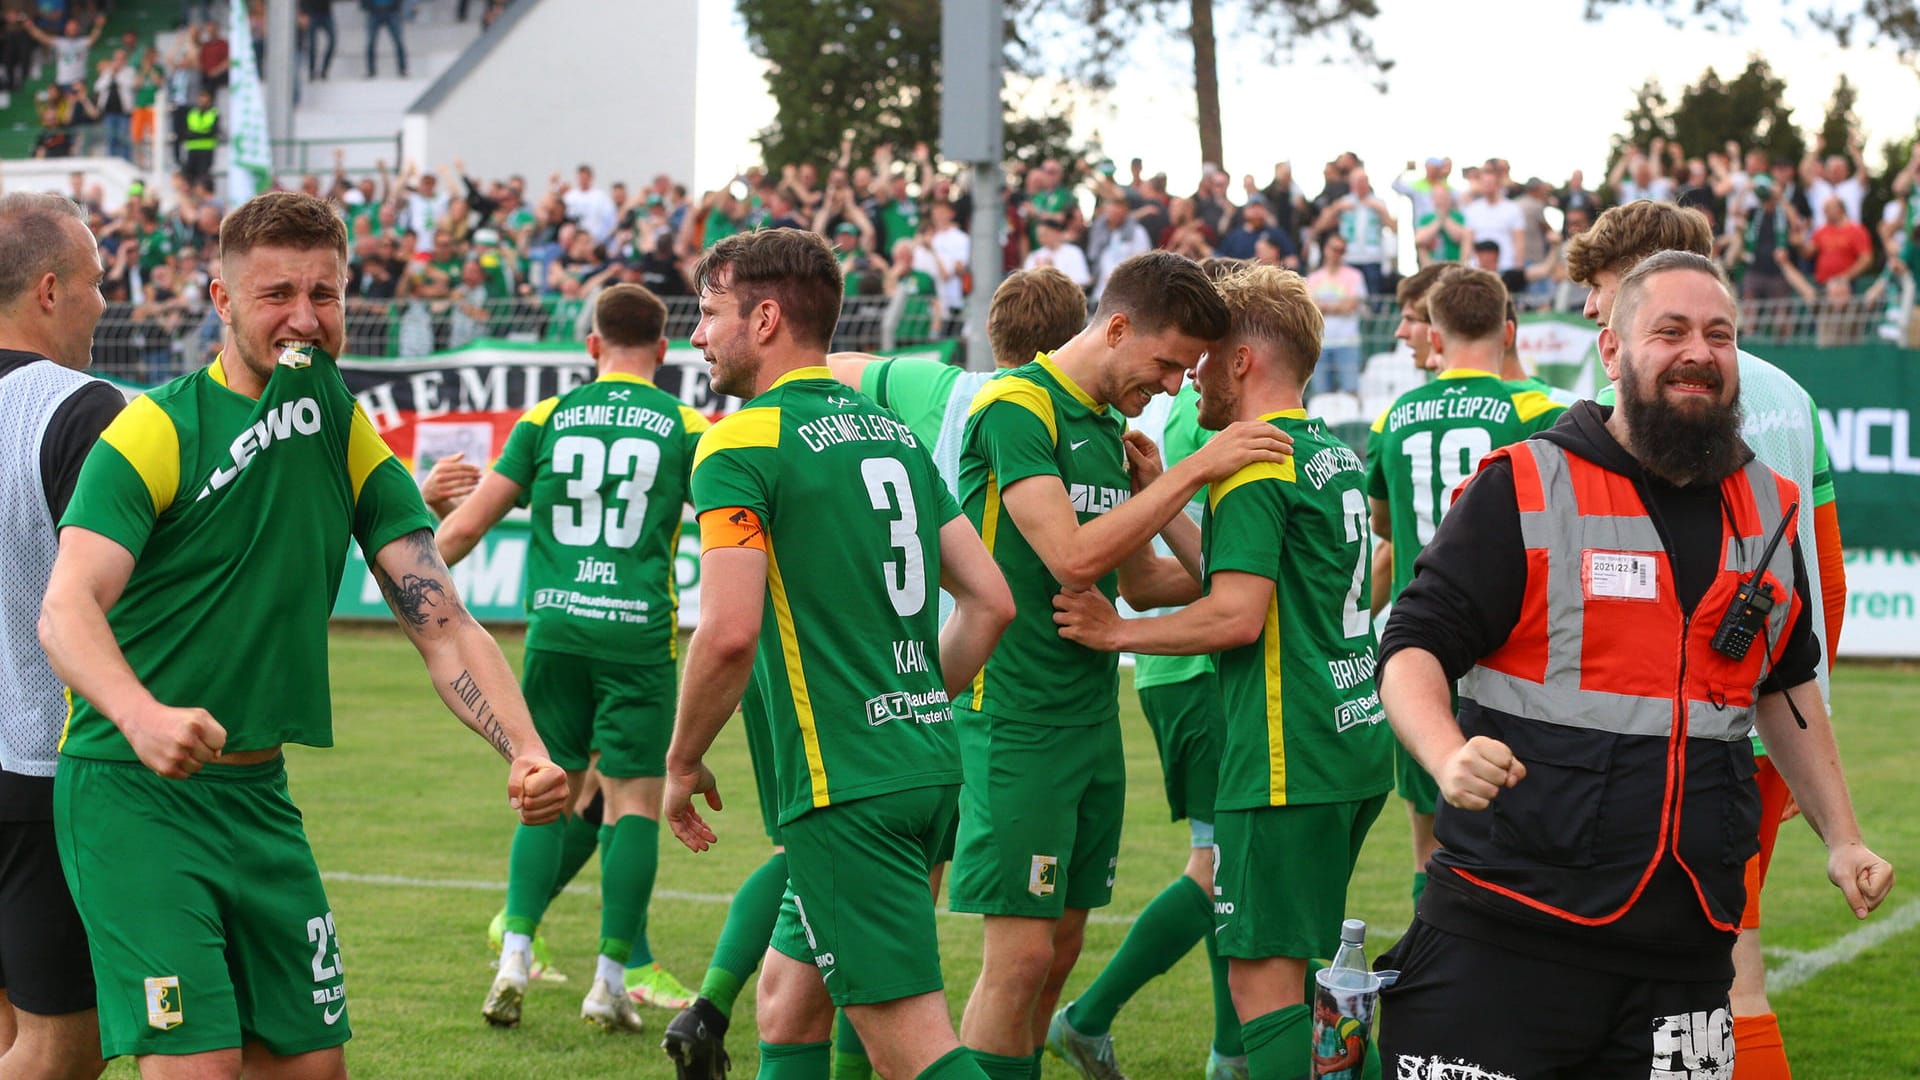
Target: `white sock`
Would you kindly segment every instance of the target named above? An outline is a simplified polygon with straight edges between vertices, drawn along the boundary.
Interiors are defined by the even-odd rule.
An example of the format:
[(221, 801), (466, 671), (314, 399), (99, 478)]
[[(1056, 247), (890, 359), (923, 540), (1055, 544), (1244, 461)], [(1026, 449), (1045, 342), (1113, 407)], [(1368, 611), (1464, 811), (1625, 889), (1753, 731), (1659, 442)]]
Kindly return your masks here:
[(600, 954), (597, 958), (597, 978), (604, 981), (614, 990), (624, 992), (624, 966), (621, 961)]
[(515, 953), (522, 954), (530, 961), (532, 939), (531, 935), (509, 932), (504, 933), (501, 958), (503, 962), (511, 955)]

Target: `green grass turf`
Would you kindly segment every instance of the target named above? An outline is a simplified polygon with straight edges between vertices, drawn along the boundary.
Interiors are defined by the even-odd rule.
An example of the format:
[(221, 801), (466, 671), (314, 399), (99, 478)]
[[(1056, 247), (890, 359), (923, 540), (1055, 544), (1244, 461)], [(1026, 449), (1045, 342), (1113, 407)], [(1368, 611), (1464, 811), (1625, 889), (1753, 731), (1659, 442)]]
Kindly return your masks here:
[[(514, 818), (504, 802), (505, 767), (440, 707), (413, 652), (395, 631), (340, 628), (331, 640), (337, 747), (289, 752), (291, 782), (324, 873), (431, 879), (449, 886), (428, 888), (333, 879), (328, 882), (347, 972), (355, 1039), (348, 1046), (349, 1069), (358, 1077), (665, 1078), (674, 1074), (657, 1041), (669, 1013), (647, 1009), (648, 1032), (638, 1037), (604, 1036), (578, 1019), (598, 929), (597, 868), (592, 861), (550, 911), (544, 929), (568, 984), (534, 984), (519, 1030), (491, 1030), (478, 1014), (491, 974), (483, 927), (504, 899), (505, 859)], [(1895, 936), (1774, 997), (1797, 1074), (1804, 1078), (1920, 1076), (1920, 1015), (1912, 1006), (1913, 973), (1920, 964), (1920, 932)], [(770, 852), (758, 819), (744, 740), (735, 721), (722, 735), (711, 759), (728, 805), (713, 820), (720, 844), (697, 857), (663, 834), (659, 888), (673, 893), (653, 903), (652, 941), (661, 963), (697, 986), (724, 911), (711, 897), (728, 893)], [(1920, 866), (1920, 795), (1913, 784), (1912, 705), (1920, 674), (1910, 668), (1845, 664), (1837, 675), (1838, 727), (1859, 814), (1874, 848), (1908, 873)], [(1066, 997), (1086, 985), (1125, 935), (1124, 919), (1139, 911), (1185, 862), (1187, 829), (1168, 821), (1153, 743), (1128, 685), (1122, 711), (1131, 784), (1114, 904), (1099, 914)], [(1200, 1076), (1212, 1023), (1204, 959), (1197, 950), (1139, 995), (1115, 1024), (1119, 1060), (1136, 1080)], [(1829, 945), (1860, 927), (1824, 876), (1824, 856), (1809, 828), (1786, 825), (1766, 895), (1767, 939), (1776, 966)], [(1368, 842), (1351, 888), (1350, 912), (1374, 927), (1369, 953), (1385, 948), (1410, 918), (1408, 839), (1403, 808), (1390, 801)], [(939, 922), (949, 997), (956, 1019), (979, 968), (980, 923), (974, 916), (944, 916)], [(729, 1038), (736, 1079), (752, 1077), (757, 1067), (750, 985)], [(1897, 888), (1877, 920), (1916, 900), (1910, 890)], [(517, 665), (520, 641), (505, 633), (501, 644)], [(1048, 1060), (1048, 1077), (1072, 1075), (1060, 1062)], [(132, 1062), (121, 1061), (108, 1075), (134, 1076)]]

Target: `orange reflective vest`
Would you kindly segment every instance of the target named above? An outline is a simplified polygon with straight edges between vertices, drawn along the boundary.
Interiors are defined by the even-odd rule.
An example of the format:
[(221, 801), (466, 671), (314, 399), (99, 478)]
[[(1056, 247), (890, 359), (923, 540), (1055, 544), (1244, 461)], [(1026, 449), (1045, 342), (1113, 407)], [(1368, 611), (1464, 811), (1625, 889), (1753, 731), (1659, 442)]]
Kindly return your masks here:
[[(1499, 794), (1484, 815), (1489, 827), (1452, 828), (1447, 861), (1465, 881), (1575, 925), (1604, 926), (1627, 914), (1669, 854), (1685, 872), (1709, 922), (1719, 930), (1735, 930), (1743, 899), (1742, 865), (1754, 849), (1758, 810), (1749, 737), (1759, 687), (1786, 650), (1789, 629), (1799, 614), (1790, 531), (1763, 569), (1757, 563), (1798, 493), (1793, 483), (1754, 460), (1723, 481), (1719, 571), (1689, 616), (1681, 610), (1669, 548), (1632, 479), (1537, 438), (1497, 450), (1511, 465), (1524, 548), (1526, 581), (1519, 618), (1508, 638), (1459, 681), (1463, 732), (1501, 737), (1528, 768), (1527, 778)], [(1717, 652), (1709, 644), (1739, 585), (1758, 568), (1775, 601), (1760, 637), (1741, 661)]]

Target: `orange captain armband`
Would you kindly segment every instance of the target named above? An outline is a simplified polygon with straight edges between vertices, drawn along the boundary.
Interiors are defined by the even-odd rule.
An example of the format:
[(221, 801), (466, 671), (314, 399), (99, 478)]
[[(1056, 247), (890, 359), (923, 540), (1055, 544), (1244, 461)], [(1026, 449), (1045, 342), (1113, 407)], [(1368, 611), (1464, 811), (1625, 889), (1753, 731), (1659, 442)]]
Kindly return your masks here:
[(764, 528), (757, 513), (750, 509), (739, 507), (722, 507), (707, 511), (699, 516), (702, 552), (723, 548), (742, 548), (767, 552), (767, 542)]

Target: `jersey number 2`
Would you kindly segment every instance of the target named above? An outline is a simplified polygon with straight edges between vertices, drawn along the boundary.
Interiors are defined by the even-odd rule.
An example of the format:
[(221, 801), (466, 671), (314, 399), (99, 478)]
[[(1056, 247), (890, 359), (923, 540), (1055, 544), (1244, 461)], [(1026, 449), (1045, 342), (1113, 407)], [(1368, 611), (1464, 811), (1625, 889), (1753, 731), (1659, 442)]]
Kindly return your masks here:
[(1342, 511), (1345, 522), (1347, 542), (1357, 544), (1357, 554), (1350, 586), (1342, 606), (1343, 632), (1348, 641), (1366, 635), (1371, 623), (1369, 598), (1362, 595), (1370, 559), (1368, 512), (1364, 494), (1357, 487), (1342, 490)]
[[(620, 438), (609, 444), (586, 436), (563, 436), (555, 442), (551, 466), (556, 474), (566, 478), (566, 502), (553, 506), (552, 529), (555, 540), (564, 546), (592, 546), (604, 540), (607, 546), (618, 549), (629, 548), (638, 540), (646, 517), (648, 496), (660, 466), (661, 452), (659, 444), (639, 438)], [(601, 496), (601, 484), (610, 476), (621, 479), (608, 506)]]

